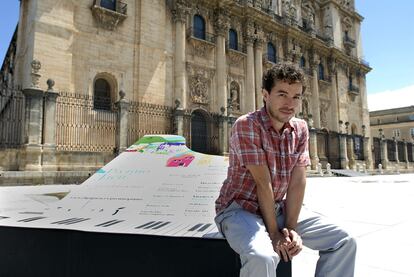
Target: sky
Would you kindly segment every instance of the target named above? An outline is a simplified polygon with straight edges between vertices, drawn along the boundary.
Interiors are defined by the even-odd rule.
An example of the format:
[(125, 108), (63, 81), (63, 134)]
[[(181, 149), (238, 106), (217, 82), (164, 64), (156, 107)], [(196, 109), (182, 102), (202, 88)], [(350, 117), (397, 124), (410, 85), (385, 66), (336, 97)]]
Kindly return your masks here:
[[(362, 40), (364, 56), (364, 60), (368, 62), (372, 68), (372, 71), (368, 73), (366, 78), (367, 82), (368, 104), (369, 110), (375, 110), (409, 106), (414, 105), (414, 33), (413, 22), (414, 0), (355, 0), (356, 9), (358, 13), (364, 17), (362, 24)], [(0, 11), (0, 60), (2, 63), (18, 20), (19, 7), (20, 1), (16, 0), (1, 0), (2, 4)]]

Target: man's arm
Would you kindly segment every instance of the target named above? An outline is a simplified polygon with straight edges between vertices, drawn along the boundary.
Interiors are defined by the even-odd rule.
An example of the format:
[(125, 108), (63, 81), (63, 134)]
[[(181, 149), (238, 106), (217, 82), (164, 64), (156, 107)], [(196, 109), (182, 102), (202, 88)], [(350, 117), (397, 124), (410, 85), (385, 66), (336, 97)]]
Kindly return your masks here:
[(301, 208), (303, 202), (306, 184), (306, 167), (302, 166), (295, 166), (292, 172), (291, 178), (288, 189), (286, 199), (286, 216), (285, 223), (287, 231), (292, 242), (289, 247), (289, 253), (292, 257), (297, 255), (302, 249), (302, 241), (300, 237), (296, 232), (296, 228), (299, 215)]
[(288, 245), (290, 241), (287, 235), (282, 234), (279, 229), (277, 224), (275, 210), (275, 204), (273, 191), (271, 183), (271, 179), (268, 167), (265, 165), (246, 165), (246, 167), (250, 172), (255, 180), (259, 206), (266, 228), (269, 234), (272, 241), (275, 252), (277, 252), (280, 257), (287, 261), (291, 258), (289, 254), (289, 250)]
[(302, 166), (295, 166), (292, 172), (291, 178), (287, 192), (286, 201), (286, 228), (291, 229), (295, 229), (296, 227), (299, 215), (303, 202), (306, 184), (306, 167)]

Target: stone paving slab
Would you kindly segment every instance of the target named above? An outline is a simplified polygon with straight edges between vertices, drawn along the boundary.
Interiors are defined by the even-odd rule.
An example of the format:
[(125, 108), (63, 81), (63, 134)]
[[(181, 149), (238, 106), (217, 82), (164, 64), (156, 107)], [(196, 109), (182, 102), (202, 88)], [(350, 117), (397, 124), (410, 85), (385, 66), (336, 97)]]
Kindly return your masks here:
[[(414, 227), (414, 210), (412, 206), (414, 202), (414, 174), (403, 174), (399, 175), (385, 175), (358, 177), (309, 178), (304, 203), (310, 209), (327, 216), (339, 223), (352, 233), (357, 238), (358, 250), (355, 277), (366, 277), (370, 276), (381, 277), (391, 277), (414, 276), (414, 268), (411, 251), (414, 246), (414, 238), (411, 234)], [(309, 277), (314, 276), (314, 269), (318, 257), (318, 253), (307, 248), (293, 260), (293, 277)]]

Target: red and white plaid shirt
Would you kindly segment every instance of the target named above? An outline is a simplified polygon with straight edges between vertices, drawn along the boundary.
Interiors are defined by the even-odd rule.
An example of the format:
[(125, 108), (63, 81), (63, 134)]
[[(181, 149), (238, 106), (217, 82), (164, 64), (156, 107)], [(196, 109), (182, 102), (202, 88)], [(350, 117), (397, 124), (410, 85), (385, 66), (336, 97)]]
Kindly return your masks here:
[(307, 125), (304, 120), (293, 118), (285, 125), (281, 134), (273, 129), (270, 119), (264, 107), (262, 109), (240, 117), (235, 123), (232, 128), (232, 133), (230, 143), (229, 164), (227, 176), (220, 191), (220, 195), (216, 201), (216, 212), (218, 213), (235, 201), (246, 210), (256, 214), (260, 214), (255, 182), (246, 165), (267, 165), (271, 176), (274, 198), (276, 202), (281, 201), (284, 197), (287, 191), (291, 176), (292, 169), (296, 166), (307, 166), (310, 162), (308, 150), (308, 140), (309, 134)]

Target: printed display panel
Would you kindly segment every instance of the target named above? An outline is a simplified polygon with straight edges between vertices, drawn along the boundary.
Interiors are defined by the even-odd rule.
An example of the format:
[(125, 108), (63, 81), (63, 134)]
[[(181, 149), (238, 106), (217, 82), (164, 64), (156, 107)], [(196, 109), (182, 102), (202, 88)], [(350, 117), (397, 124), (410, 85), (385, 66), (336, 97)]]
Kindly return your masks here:
[(215, 211), (214, 202), (227, 173), (228, 161), (226, 157), (197, 153), (187, 148), (183, 137), (171, 135), (149, 136), (142, 138), (123, 153), (99, 170), (80, 186), (70, 186), (69, 191), (64, 185), (55, 187), (53, 191), (36, 194), (35, 190), (25, 195), (25, 201), (15, 201), (12, 208), (0, 208), (0, 225), (7, 226), (66, 229), (100, 232), (128, 233), (188, 237), (220, 237), (214, 222)]

